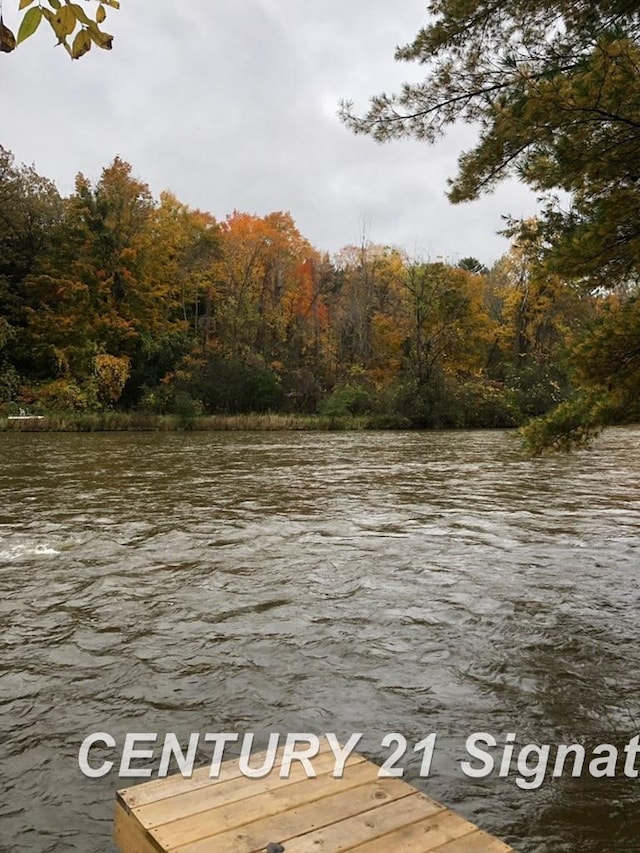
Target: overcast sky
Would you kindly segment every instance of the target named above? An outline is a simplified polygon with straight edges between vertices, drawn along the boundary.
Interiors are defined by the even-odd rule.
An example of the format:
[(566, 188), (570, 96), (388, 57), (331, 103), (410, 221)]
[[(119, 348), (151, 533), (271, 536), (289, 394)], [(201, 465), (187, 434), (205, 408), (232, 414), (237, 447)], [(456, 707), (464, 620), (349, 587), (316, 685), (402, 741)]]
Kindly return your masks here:
[[(79, 170), (94, 181), (116, 154), (132, 164), (135, 176), (147, 182), (155, 196), (166, 187), (189, 205), (207, 210), (221, 220), (235, 209), (261, 215), (276, 210), (290, 211), (301, 232), (319, 249), (333, 252), (362, 238), (403, 247), (412, 255), (453, 260), (472, 255), (489, 264), (504, 252), (509, 244), (495, 233), (503, 226), (501, 215), (529, 216), (537, 209), (533, 195), (513, 181), (482, 201), (452, 207), (445, 197), (447, 177), (454, 174), (458, 155), (474, 138), (471, 128), (457, 129), (435, 148), (411, 140), (381, 144), (349, 132), (335, 116), (340, 98), (349, 98), (363, 112), (371, 95), (396, 89), (404, 79), (419, 79), (419, 67), (394, 62), (394, 47), (409, 42), (426, 19), (426, 0), (150, 0), (121, 0), (121, 11), (110, 11), (105, 27), (116, 36), (112, 52), (94, 49), (79, 61), (71, 62), (46, 25), (12, 54), (0, 54), (0, 143), (13, 152), (18, 162), (32, 163), (67, 195)], [(18, 0), (4, 0), (4, 21), (16, 30)]]

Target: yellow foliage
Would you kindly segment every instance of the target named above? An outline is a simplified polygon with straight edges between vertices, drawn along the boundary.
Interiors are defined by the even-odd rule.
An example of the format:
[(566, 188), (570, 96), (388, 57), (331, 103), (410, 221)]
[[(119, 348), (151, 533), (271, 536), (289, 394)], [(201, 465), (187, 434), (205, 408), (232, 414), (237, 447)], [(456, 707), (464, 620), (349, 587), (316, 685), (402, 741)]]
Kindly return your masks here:
[(94, 357), (94, 369), (98, 385), (98, 393), (101, 398), (111, 403), (117, 402), (121, 395), (125, 384), (129, 376), (130, 368), (130, 359), (126, 356), (118, 357), (107, 354), (101, 354)]

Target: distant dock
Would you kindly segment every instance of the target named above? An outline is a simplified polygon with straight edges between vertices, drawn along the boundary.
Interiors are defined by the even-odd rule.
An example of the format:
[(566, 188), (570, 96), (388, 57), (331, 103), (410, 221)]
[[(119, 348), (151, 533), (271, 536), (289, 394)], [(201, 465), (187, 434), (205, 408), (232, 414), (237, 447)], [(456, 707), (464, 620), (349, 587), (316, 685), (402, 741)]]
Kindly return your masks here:
[(300, 763), (293, 764), (288, 778), (280, 778), (277, 764), (268, 776), (260, 779), (245, 778), (236, 759), (222, 764), (218, 778), (210, 779), (208, 766), (195, 771), (190, 779), (177, 775), (145, 783), (117, 792), (114, 838), (122, 853), (337, 853), (344, 850), (365, 853), (515, 853), (513, 849), (398, 778), (379, 778), (379, 766), (354, 753), (347, 761), (342, 779), (332, 778), (335, 760), (332, 752), (321, 752), (312, 762), (318, 776), (309, 779)]
[(41, 415), (32, 415), (27, 413), (21, 409), (20, 414), (16, 415), (8, 415), (6, 420), (12, 421), (35, 420), (40, 420), (45, 418)]

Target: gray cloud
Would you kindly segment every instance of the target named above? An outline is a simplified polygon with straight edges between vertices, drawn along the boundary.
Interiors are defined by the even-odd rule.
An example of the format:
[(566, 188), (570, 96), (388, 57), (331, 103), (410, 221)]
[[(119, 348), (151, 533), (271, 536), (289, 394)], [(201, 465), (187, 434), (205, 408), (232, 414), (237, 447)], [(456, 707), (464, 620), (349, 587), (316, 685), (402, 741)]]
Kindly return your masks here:
[[(537, 209), (533, 195), (514, 182), (505, 185), (493, 196), (468, 205), (452, 207), (445, 198), (446, 178), (454, 173), (458, 154), (473, 143), (473, 129), (457, 128), (435, 148), (409, 140), (382, 145), (347, 132), (336, 117), (338, 99), (348, 97), (364, 110), (370, 95), (397, 87), (404, 79), (419, 79), (419, 68), (393, 62), (394, 46), (410, 40), (426, 19), (424, 0), (241, 0), (122, 0), (121, 11), (109, 13), (109, 28), (116, 36), (112, 53), (95, 50), (78, 62), (71, 62), (44, 27), (13, 54), (0, 57), (3, 80), (0, 102), (3, 125), (0, 141), (19, 161), (32, 162), (66, 193), (72, 190), (75, 173), (81, 171), (94, 180), (117, 153), (132, 164), (136, 175), (147, 182), (155, 194), (168, 187), (183, 201), (222, 217), (236, 209), (262, 215), (273, 210), (289, 210), (303, 233), (318, 249), (333, 251), (366, 235), (375, 242), (401, 245), (413, 254), (451, 257), (473, 255), (488, 263), (505, 251), (508, 243), (494, 233), (502, 226), (501, 214), (530, 215)], [(5, 20), (17, 23), (16, 15), (5, 1)]]

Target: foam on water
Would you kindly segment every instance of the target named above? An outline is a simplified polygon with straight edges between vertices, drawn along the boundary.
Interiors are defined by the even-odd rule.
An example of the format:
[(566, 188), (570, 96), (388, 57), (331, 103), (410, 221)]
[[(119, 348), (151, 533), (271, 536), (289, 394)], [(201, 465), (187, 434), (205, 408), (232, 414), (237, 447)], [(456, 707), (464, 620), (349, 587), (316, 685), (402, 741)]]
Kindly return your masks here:
[(0, 545), (0, 561), (14, 562), (20, 560), (28, 559), (32, 557), (50, 557), (59, 555), (60, 551), (46, 543), (21, 543), (7, 546), (4, 543)]

